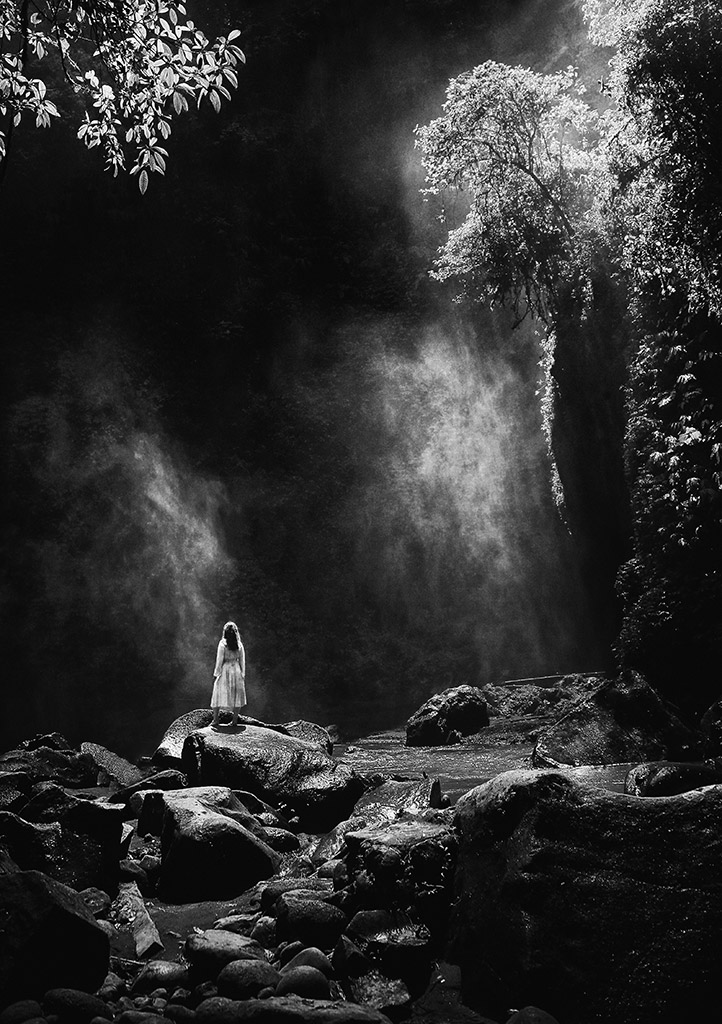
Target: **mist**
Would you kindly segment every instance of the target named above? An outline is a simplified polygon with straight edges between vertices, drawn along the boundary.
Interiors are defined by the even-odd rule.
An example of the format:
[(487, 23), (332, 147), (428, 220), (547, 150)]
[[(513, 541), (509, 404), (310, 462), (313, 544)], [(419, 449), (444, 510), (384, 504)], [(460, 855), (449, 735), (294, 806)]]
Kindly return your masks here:
[[(461, 301), (428, 275), (444, 232), (439, 206), (426, 202), (413, 129), (438, 113), (449, 77), (490, 58), (549, 70), (587, 59), (576, 3), (417, 3), (303, 6), (288, 1), (287, 24), (254, 7), (247, 31), (248, 77), (229, 113), (179, 129), (176, 172), (140, 201), (83, 163), (75, 168), (90, 196), (64, 189), (38, 161), (27, 157), (23, 176), (10, 174), (3, 228), (20, 240), (58, 307), (50, 334), (17, 259), (10, 271), (9, 396), (4, 419), (8, 453), (4, 545), (9, 572), (1, 597), (8, 664), (3, 741), (57, 728), (75, 742), (89, 737), (131, 755), (149, 752), (175, 715), (209, 703), (215, 648), (224, 621), (237, 620), (248, 654), (248, 713), (274, 722), (307, 717), (351, 732), (397, 725), (429, 694), (454, 684), (601, 667), (609, 655), (596, 626), (575, 546), (552, 504), (550, 467), (539, 416), (540, 340), (532, 324), (513, 330), (508, 316)], [(56, 212), (50, 226), (34, 196), (44, 191)], [(47, 231), (63, 244), (64, 261), (48, 257)], [(22, 232), (12, 227), (13, 205), (26, 212)]]

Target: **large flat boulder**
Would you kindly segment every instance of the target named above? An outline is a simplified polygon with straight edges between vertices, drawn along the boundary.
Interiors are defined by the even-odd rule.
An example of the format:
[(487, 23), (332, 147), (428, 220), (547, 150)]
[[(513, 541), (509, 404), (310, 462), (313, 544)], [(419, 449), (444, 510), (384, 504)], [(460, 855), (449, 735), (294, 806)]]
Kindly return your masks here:
[(349, 766), (334, 759), (317, 744), (308, 742), (264, 726), (248, 725), (238, 732), (215, 731), (211, 728), (198, 730), (187, 737), (183, 747), (182, 764), (191, 785), (220, 785), (249, 792), (272, 804), (290, 806), (300, 818), (302, 827), (309, 832), (331, 827), (348, 816), (363, 790), (363, 782)]
[(460, 838), (447, 960), (461, 965), (464, 999), (472, 1008), (501, 1020), (508, 1005), (540, 1005), (566, 1024), (657, 1024), (661, 1021), (705, 1019), (705, 1007), (716, 999), (722, 916), (722, 786), (712, 786), (677, 796), (643, 799), (580, 785), (561, 772), (528, 770), (505, 773), (464, 795), (456, 805), (455, 820)]
[(272, 876), (279, 865), (279, 857), (260, 837), (243, 824), (250, 815), (227, 787), (194, 787), (187, 789), (162, 793), (165, 809), (161, 837), (162, 864), (158, 892), (164, 900), (181, 903), (230, 898), (243, 892), (258, 881)]
[(695, 737), (656, 692), (638, 673), (630, 672), (615, 680), (608, 680), (588, 697), (576, 705), (563, 717), (539, 736), (533, 755), (533, 765), (540, 767), (555, 767), (590, 764), (605, 764), (688, 758), (695, 745)]
[(463, 737), (477, 733), (489, 724), (488, 709), (482, 691), (476, 687), (461, 685), (446, 690), (431, 697), (409, 719), (406, 728), (406, 746), (437, 746), (459, 743)]
[[(173, 721), (166, 731), (152, 758), (155, 763), (167, 767), (180, 767), (183, 746), (188, 736), (200, 729), (204, 729), (210, 726), (213, 719), (213, 711), (208, 708), (191, 710)], [(321, 747), (326, 753), (331, 754), (333, 746), (329, 732), (322, 726), (303, 720), (280, 724), (267, 724), (249, 716), (239, 716), (241, 724), (257, 726), (300, 739)], [(228, 728), (232, 717), (229, 712), (221, 712), (219, 720), (223, 728)]]
[(0, 992), (6, 1004), (16, 999), (39, 998), (52, 988), (63, 986), (94, 992), (102, 983), (108, 971), (109, 961), (109, 940), (78, 893), (36, 871), (22, 871), (9, 874), (0, 874), (0, 902), (3, 924), (0, 928)]

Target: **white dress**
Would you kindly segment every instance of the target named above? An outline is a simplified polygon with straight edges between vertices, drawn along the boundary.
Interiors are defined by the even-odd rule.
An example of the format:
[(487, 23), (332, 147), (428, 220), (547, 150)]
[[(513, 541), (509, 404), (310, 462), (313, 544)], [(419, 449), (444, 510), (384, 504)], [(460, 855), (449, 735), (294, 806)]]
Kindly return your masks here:
[(231, 650), (223, 637), (218, 645), (216, 662), (214, 672), (215, 679), (210, 707), (232, 710), (246, 705), (245, 678), (245, 653), (242, 643), (239, 650)]

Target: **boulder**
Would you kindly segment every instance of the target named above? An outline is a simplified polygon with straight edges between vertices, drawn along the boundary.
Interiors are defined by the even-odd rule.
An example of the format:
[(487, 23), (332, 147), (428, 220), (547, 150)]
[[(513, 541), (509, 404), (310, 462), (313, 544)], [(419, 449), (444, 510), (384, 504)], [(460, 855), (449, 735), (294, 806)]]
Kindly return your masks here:
[(110, 895), (106, 892), (95, 887), (88, 887), (79, 893), (87, 907), (96, 919), (106, 917), (111, 906), (112, 902)]
[(42, 1018), (43, 1014), (42, 1008), (36, 1000), (19, 1000), (4, 1009), (0, 1014), (0, 1024), (22, 1024), (33, 1019)]
[(91, 742), (82, 742), (80, 750), (94, 764), (100, 784), (109, 785), (112, 791), (129, 787), (141, 782), (148, 773), (102, 745)]
[(34, 783), (45, 781), (53, 781), (65, 786), (74, 787), (85, 787), (94, 785), (96, 780), (96, 771), (92, 760), (86, 755), (71, 749), (59, 749), (53, 746), (24, 747), (22, 744), (16, 749), (0, 754), (0, 773), (17, 772), (24, 774)]
[(643, 800), (582, 785), (561, 772), (528, 770), (507, 772), (464, 795), (456, 804), (455, 819), (461, 837), (446, 960), (461, 965), (465, 1003), (501, 1020), (506, 1007), (516, 1004), (540, 1006), (566, 1024), (657, 1024), (662, 1021), (703, 1019), (716, 994), (722, 900), (719, 878), (722, 867), (722, 785), (674, 796)]
[(441, 792), (439, 780), (426, 777), (419, 780), (387, 781), (366, 793), (358, 800), (353, 810), (354, 815), (365, 819), (367, 825), (376, 824), (396, 820), (407, 814), (417, 815), (428, 809), (441, 807)]
[(331, 880), (312, 877), (291, 877), (275, 878), (266, 883), (261, 890), (260, 899), (260, 909), (265, 914), (274, 914), (277, 901), (284, 893), (303, 890), (307, 894), (316, 894), (316, 899), (323, 899), (332, 895), (333, 891), (333, 884)]
[(265, 960), (251, 959), (242, 959), (232, 961), (222, 968), (217, 977), (218, 996), (239, 1000), (254, 998), (265, 988), (275, 988), (280, 978), (279, 972)]
[[(192, 710), (179, 717), (167, 729), (151, 760), (156, 764), (172, 768), (180, 768), (183, 747), (187, 737), (198, 730), (204, 729), (210, 726), (213, 719), (213, 711), (208, 708)], [(239, 716), (239, 722), (245, 725), (258, 726), (309, 741), (314, 745), (321, 746), (327, 753), (331, 753), (332, 745), (328, 732), (320, 726), (303, 721), (293, 722), (286, 725), (269, 725), (249, 716)], [(231, 713), (222, 711), (219, 719), (222, 727), (228, 726), (231, 721)]]
[(148, 994), (159, 988), (164, 988), (171, 993), (178, 988), (185, 988), (189, 983), (189, 970), (183, 965), (178, 963), (159, 960), (150, 960), (142, 969), (133, 982), (131, 990), (134, 995)]
[(135, 880), (120, 883), (118, 896), (113, 906), (116, 924), (128, 931), (132, 936), (136, 957), (139, 959), (160, 954), (164, 947), (158, 930), (147, 909), (139, 888)]
[(340, 909), (320, 900), (312, 893), (298, 891), (282, 893), (276, 904), (276, 916), (277, 922), (276, 935), (278, 942), (300, 940), (306, 946), (314, 946), (324, 950), (330, 950), (335, 946), (347, 923), (347, 917)]
[(101, 999), (96, 996), (83, 991), (71, 988), (55, 988), (46, 992), (43, 1000), (44, 1014), (52, 1014), (59, 1018), (60, 1024), (89, 1024), (94, 1018), (113, 1019), (112, 1012)]
[(318, 867), (331, 860), (335, 860), (340, 857), (345, 850), (345, 837), (348, 832), (364, 828), (368, 823), (366, 818), (352, 813), (350, 817), (340, 822), (332, 829), (320, 838), (313, 848), (311, 855), (311, 862), (314, 867)]
[(40, 823), (29, 822), (12, 812), (0, 811), (0, 844), (21, 870), (41, 871), (50, 877), (77, 890), (93, 887), (105, 888), (117, 886), (117, 860), (110, 864), (102, 844), (92, 837), (74, 832), (56, 822)]
[(421, 995), (428, 982), (433, 956), (433, 950), (430, 933), (426, 927), (415, 922), (406, 914), (384, 910), (359, 911), (352, 919), (346, 930), (348, 936), (384, 977), (401, 979), (413, 995)]
[(431, 697), (409, 719), (406, 728), (406, 746), (441, 746), (460, 742), (463, 737), (477, 733), (489, 723), (488, 709), (481, 690), (468, 685), (460, 685), (446, 690)]
[(234, 1000), (221, 997), (210, 998), (200, 1003), (195, 1011), (198, 1024), (237, 1024), (248, 1021), (257, 1024), (391, 1024), (388, 1017), (372, 1008), (343, 1001), (314, 1000), (292, 995), (262, 999)]
[(198, 730), (187, 737), (183, 748), (182, 763), (191, 785), (224, 785), (236, 789), (245, 789), (271, 803), (288, 805), (298, 814), (304, 831), (315, 831), (331, 827), (348, 816), (363, 790), (363, 784), (352, 768), (334, 759), (318, 746), (265, 727), (249, 725), (237, 733), (225, 733), (207, 729)]
[(413, 1019), (416, 1024), (498, 1024), (465, 1006), (461, 997), (461, 972), (458, 966), (441, 961), (433, 970), (427, 988), (423, 994), (414, 1001), (413, 1010)]
[(457, 841), (453, 828), (449, 824), (426, 821), (420, 818), (409, 818), (347, 833), (345, 839), (348, 852), (346, 858), (348, 875), (352, 880), (350, 887), (351, 895), (360, 909), (381, 907), (399, 910), (412, 910), (419, 920), (437, 933), (445, 925), (454, 870)]
[(58, 822), (62, 827), (64, 834), (70, 832), (89, 838), (97, 850), (100, 863), (98, 880), (93, 884), (107, 891), (115, 891), (118, 880), (118, 863), (123, 825), (122, 809), (111, 807), (104, 803), (77, 798), (51, 781), (35, 785), (30, 798), (22, 810), (22, 817), (26, 820), (38, 823)]
[[(293, 968), (303, 966), (310, 966), (320, 971), (328, 978), (333, 977), (334, 971), (333, 965), (328, 956), (317, 947), (309, 946), (298, 950), (295, 954), (285, 961), (280, 973), (284, 974)], [(286, 949), (291, 948), (290, 944)]]
[(605, 679), (602, 675), (582, 674), (563, 675), (510, 683), (486, 684), (481, 691), (487, 704), (490, 717), (550, 717), (556, 719), (560, 718), (570, 710), (573, 704), (588, 696), (604, 683)]
[(543, 767), (559, 767), (571, 765), (604, 764), (689, 757), (695, 741), (692, 733), (639, 674), (630, 671), (618, 679), (608, 681), (540, 735), (533, 753), (533, 765)]
[(279, 996), (293, 994), (312, 999), (330, 999), (331, 995), (329, 980), (326, 974), (310, 964), (298, 964), (293, 966), (287, 966), (282, 973), (275, 990), (275, 994)]
[(0, 773), (0, 810), (17, 811), (23, 806), (27, 799), (32, 783), (27, 773), (18, 771)]
[(195, 980), (214, 980), (225, 966), (232, 962), (242, 960), (258, 960), (266, 962), (266, 952), (260, 944), (249, 937), (217, 929), (191, 934), (185, 942), (185, 955), (191, 966), (192, 975)]
[(135, 793), (147, 790), (173, 790), (185, 788), (188, 781), (183, 773), (175, 769), (167, 769), (151, 774), (132, 784), (114, 791), (109, 798), (109, 803), (130, 804), (131, 799)]
[(637, 765), (628, 772), (624, 784), (624, 793), (636, 796), (669, 796), (682, 793), (708, 785), (722, 784), (722, 759), (717, 761), (697, 762), (671, 762), (667, 761), (649, 762)]
[(279, 863), (278, 854), (236, 818), (248, 813), (235, 799), (229, 789), (222, 787), (198, 787), (164, 794), (165, 813), (161, 838), (162, 866), (158, 890), (162, 898), (174, 902), (191, 902), (232, 897), (244, 891), (259, 880), (273, 875)]
[(0, 927), (0, 990), (6, 1000), (41, 996), (50, 989), (62, 985), (89, 991), (96, 991), (107, 975), (109, 960), (109, 945), (107, 936), (98, 925), (82, 899), (76, 892), (37, 871), (22, 871), (0, 876), (0, 905), (4, 919), (12, 921), (12, 927)]
[(700, 728), (702, 744), (702, 756), (706, 758), (722, 758), (722, 699), (712, 705), (703, 715), (700, 722)]
[(72, 749), (72, 745), (63, 735), (58, 732), (50, 732), (52, 733), (37, 734), (33, 737), (20, 742), (17, 749), (31, 751), (36, 750), (42, 747), (62, 751), (67, 751)]

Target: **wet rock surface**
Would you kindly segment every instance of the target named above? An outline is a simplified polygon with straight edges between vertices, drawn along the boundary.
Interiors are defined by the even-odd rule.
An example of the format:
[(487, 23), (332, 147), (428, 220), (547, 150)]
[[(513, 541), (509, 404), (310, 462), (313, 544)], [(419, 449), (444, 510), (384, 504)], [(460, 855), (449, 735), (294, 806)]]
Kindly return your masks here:
[(719, 872), (722, 855), (722, 786), (714, 786), (676, 796), (646, 800), (581, 787), (560, 772), (509, 772), (465, 795), (455, 807), (460, 846), (455, 884), (456, 903), (450, 926), (447, 958), (461, 965), (465, 1000), (472, 1006), (495, 1017), (511, 998), (546, 1010), (569, 1024), (653, 1024), (661, 1020), (692, 1019), (714, 995), (722, 901)]
[(698, 762), (672, 762), (664, 761), (644, 763), (631, 769), (625, 779), (625, 793), (636, 796), (671, 796), (709, 785), (722, 784), (722, 758), (716, 761)]
[[(238, 735), (223, 727), (215, 736), (233, 752), (215, 765), (233, 772), (234, 785), (189, 785), (184, 771), (143, 758), (140, 769), (97, 744), (72, 752), (63, 736), (45, 734), (19, 745), (0, 771), (0, 905), (30, 913), (9, 937), (0, 926), (0, 974), (11, 962), (10, 988), (0, 990), (0, 1024), (13, 1024), (6, 1011), (38, 1024), (114, 1020), (121, 1024), (236, 1020), (438, 1024), (543, 1024), (590, 1024), (608, 1024), (603, 1012), (616, 999), (615, 1024), (652, 1024), (622, 984), (607, 978), (623, 962), (660, 1020), (701, 1006), (711, 974), (694, 941), (713, 947), (712, 919), (722, 920), (718, 905), (718, 805), (708, 796), (722, 785), (686, 791), (709, 780), (715, 762), (634, 765), (635, 793), (678, 784), (685, 793), (651, 800), (619, 796), (627, 816), (615, 817), (609, 794), (573, 782), (581, 770), (523, 772), (504, 797), (476, 803), (471, 792), (455, 808), (422, 757), (458, 759), (463, 780), (473, 776), (489, 745), (509, 749), (511, 764), (528, 757), (539, 731), (601, 690), (604, 682), (585, 675), (486, 689), (492, 723), (446, 747), (406, 748), (402, 732), (389, 767), (370, 761), (361, 770), (329, 757), (329, 732), (307, 721), (268, 726), (249, 718)], [(173, 742), (183, 744), (210, 711), (185, 716)], [(69, 786), (68, 767), (80, 764), (95, 783)], [(635, 888), (643, 906), (640, 926), (628, 926)], [(639, 962), (635, 942), (647, 934), (649, 959)], [(644, 808), (667, 807), (666, 817), (638, 818)], [(33, 755), (43, 771), (22, 771), (20, 761)], [(418, 772), (398, 771), (408, 757), (421, 758)], [(46, 872), (63, 872), (75, 888), (59, 886)], [(44, 871), (22, 870), (35, 855)], [(667, 943), (656, 926), (667, 914)], [(506, 791), (497, 770), (490, 785)], [(705, 851), (693, 867), (695, 842)], [(92, 885), (86, 867), (95, 862)], [(551, 999), (559, 989), (567, 1002)]]
[(266, 801), (291, 807), (298, 815), (305, 830), (330, 828), (349, 813), (365, 787), (354, 770), (334, 759), (317, 744), (308, 742), (260, 725), (248, 725), (236, 732), (215, 731), (211, 728), (194, 731), (188, 736), (183, 746), (182, 763), (191, 785), (221, 785), (246, 790)]
[(566, 765), (603, 764), (694, 756), (698, 741), (689, 728), (681, 722), (675, 713), (638, 674), (631, 672), (621, 678), (606, 681), (588, 697), (574, 705), (566, 715), (540, 735), (533, 753), (533, 765), (540, 767), (558, 767)]
[(447, 745), (460, 742), (463, 737), (476, 733), (489, 724), (489, 716), (486, 702), (480, 689), (466, 685), (460, 685), (446, 690), (431, 697), (411, 716), (406, 727), (406, 745), (411, 746), (426, 746)]

